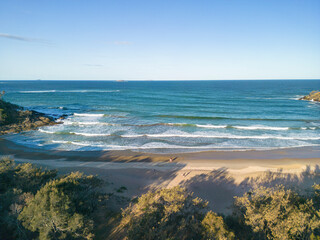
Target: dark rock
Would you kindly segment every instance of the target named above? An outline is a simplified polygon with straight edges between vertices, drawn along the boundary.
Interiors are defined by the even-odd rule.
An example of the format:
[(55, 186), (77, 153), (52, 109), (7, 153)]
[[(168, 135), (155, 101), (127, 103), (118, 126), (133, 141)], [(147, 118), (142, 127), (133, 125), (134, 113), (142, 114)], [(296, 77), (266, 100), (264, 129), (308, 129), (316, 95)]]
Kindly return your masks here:
[(34, 130), (42, 126), (52, 125), (56, 124), (55, 119), (42, 113), (34, 111), (26, 110), (24, 111), (22, 107), (4, 101), (0, 99), (0, 135), (11, 133), (18, 133), (24, 131)]
[(62, 120), (68, 117), (68, 115), (66, 114), (61, 115), (58, 119), (61, 120)]

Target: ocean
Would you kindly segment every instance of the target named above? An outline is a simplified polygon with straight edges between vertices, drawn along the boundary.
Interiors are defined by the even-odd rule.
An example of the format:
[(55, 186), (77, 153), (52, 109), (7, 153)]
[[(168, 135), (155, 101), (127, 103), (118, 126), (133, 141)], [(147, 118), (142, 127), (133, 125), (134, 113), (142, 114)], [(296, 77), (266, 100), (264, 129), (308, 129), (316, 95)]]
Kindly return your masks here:
[(128, 150), (159, 153), (193, 152), (214, 150), (219, 151), (240, 151), (278, 149), (320, 145), (320, 103), (305, 101), (299, 101), (298, 98), (320, 88), (320, 80), (256, 80), (240, 81), (230, 80), (228, 81), (130, 81), (126, 82), (114, 81), (0, 81), (0, 90), (6, 90), (5, 100), (25, 107), (57, 117), (64, 115), (68, 116), (59, 125), (43, 127), (38, 130), (9, 135), (4, 138), (19, 144), (33, 148), (80, 151), (113, 150)]

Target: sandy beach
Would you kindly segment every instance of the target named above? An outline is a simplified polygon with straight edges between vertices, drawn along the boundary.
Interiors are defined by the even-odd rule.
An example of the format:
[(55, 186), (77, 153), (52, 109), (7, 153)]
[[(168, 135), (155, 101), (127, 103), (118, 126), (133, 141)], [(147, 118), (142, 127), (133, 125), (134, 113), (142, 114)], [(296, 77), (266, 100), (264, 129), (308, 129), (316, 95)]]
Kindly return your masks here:
[[(97, 175), (106, 181), (105, 192), (112, 192), (124, 186), (126, 190), (115, 194), (131, 199), (156, 188), (166, 188), (178, 185), (185, 187), (197, 196), (209, 201), (209, 207), (217, 212), (229, 214), (233, 198), (240, 195), (256, 186), (273, 186), (280, 184), (294, 188), (298, 191), (307, 191), (315, 183), (319, 183), (320, 179), (319, 168), (320, 163), (319, 150), (314, 148), (287, 149), (272, 151), (202, 152), (170, 155), (166, 154), (151, 154), (128, 151), (78, 152), (54, 151), (37, 150), (18, 145), (6, 140), (2, 139), (0, 146), (0, 155), (10, 155), (19, 163), (30, 162), (44, 167), (58, 169), (60, 174), (76, 171)], [(173, 157), (172, 163), (168, 160)]]

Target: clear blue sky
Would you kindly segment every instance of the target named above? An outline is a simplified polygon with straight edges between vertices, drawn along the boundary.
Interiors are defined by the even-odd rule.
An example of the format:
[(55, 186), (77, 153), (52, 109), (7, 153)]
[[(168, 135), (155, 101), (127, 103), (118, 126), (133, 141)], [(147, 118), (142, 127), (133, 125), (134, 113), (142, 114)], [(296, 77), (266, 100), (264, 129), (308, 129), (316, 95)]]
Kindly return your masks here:
[(176, 0), (30, 0), (0, 0), (0, 80), (37, 79), (66, 80), (76, 79), (115, 80), (123, 79), (130, 80), (178, 80), (201, 79), (205, 80), (226, 79), (297, 79), (320, 78), (320, 0), (314, 0)]

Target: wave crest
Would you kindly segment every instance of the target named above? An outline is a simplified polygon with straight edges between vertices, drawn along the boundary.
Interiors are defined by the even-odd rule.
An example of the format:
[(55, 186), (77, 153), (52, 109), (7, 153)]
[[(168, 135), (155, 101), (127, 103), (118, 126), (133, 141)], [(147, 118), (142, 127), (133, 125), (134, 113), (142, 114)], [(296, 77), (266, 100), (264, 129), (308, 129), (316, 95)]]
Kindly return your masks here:
[(54, 92), (61, 93), (105, 93), (116, 92), (120, 92), (120, 90), (39, 90), (35, 91), (32, 90), (28, 91), (20, 91), (17, 93), (56, 93)]
[(72, 115), (82, 117), (103, 117), (106, 115), (104, 114), (96, 114), (82, 113), (75, 113)]

